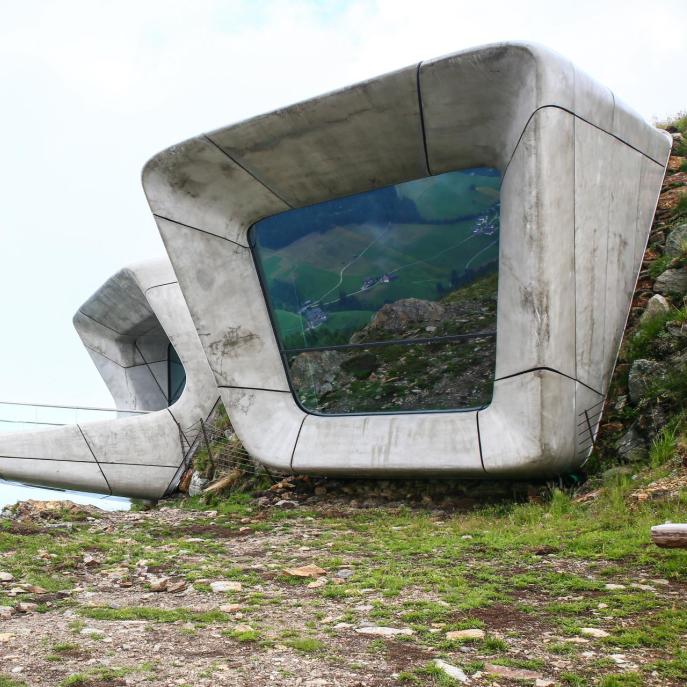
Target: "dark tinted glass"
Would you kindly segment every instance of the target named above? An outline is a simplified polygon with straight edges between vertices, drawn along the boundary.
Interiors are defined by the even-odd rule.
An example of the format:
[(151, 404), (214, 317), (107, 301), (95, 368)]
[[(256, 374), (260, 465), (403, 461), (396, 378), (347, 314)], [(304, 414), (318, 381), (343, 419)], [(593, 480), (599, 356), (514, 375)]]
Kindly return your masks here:
[[(317, 412), (339, 413), (458, 409), (488, 404), (493, 380), (495, 327), (498, 254), (500, 173), (490, 168), (473, 168), (422, 179), (282, 213), (258, 222), (251, 231), (251, 240), (294, 391), (305, 408)], [(368, 361), (358, 370), (356, 360)], [(383, 347), (373, 345), (382, 342), (394, 342)]]
[(178, 400), (185, 386), (186, 376), (185, 371), (177, 353), (171, 344), (168, 347), (168, 402), (170, 406)]

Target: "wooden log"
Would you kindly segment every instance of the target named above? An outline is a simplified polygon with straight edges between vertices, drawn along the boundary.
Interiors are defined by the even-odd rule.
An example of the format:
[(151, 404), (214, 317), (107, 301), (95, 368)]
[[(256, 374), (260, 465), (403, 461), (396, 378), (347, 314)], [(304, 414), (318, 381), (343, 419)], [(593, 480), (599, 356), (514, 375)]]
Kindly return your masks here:
[(663, 524), (651, 528), (651, 537), (654, 544), (663, 548), (687, 548), (687, 524)]
[(234, 469), (205, 488), (203, 493), (210, 494), (216, 494), (230, 487), (241, 477), (242, 473), (240, 469)]

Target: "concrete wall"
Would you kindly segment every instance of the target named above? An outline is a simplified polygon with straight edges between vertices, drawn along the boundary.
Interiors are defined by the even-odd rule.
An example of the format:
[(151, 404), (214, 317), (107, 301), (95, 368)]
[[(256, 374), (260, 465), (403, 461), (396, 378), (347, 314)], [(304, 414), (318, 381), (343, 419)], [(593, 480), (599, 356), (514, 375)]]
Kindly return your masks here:
[[(508, 476), (557, 474), (581, 465), (589, 453), (626, 319), (671, 142), (563, 57), (541, 47), (524, 44), (499, 44), (469, 50), (425, 62), (180, 143), (155, 156), (144, 168), (143, 185), (232, 423), (250, 453), (271, 467), (299, 472), (359, 474), (447, 474)], [(471, 412), (326, 417), (305, 413), (292, 397), (247, 240), (247, 230), (259, 219), (293, 208), (442, 172), (483, 165), (502, 171), (496, 377), (493, 399), (487, 409)]]
[[(74, 325), (110, 390), (118, 409), (157, 411), (144, 414), (42, 430), (0, 435), (0, 476), (7, 479), (36, 484), (126, 496), (159, 498), (178, 480), (181, 465), (191, 437), (187, 429), (201, 418), (206, 418), (218, 400), (217, 388), (169, 260), (158, 260), (125, 268), (109, 279), (75, 314)], [(186, 371), (186, 384), (180, 399), (167, 408), (167, 348), (171, 341)]]

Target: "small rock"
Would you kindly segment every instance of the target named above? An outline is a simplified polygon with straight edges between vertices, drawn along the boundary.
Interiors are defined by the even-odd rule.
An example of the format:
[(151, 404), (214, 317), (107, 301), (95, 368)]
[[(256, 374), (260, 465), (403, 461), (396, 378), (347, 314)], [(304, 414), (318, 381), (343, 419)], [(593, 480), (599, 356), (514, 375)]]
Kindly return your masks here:
[(83, 564), (87, 567), (95, 567), (99, 565), (99, 561), (93, 556), (89, 554), (85, 554), (83, 557)]
[(494, 675), (511, 680), (532, 680), (543, 679), (543, 676), (533, 671), (524, 669), (512, 668), (505, 666), (496, 665), (488, 663), (484, 665), (483, 671), (488, 674)]
[(24, 590), (28, 593), (36, 595), (40, 595), (49, 594), (48, 590), (36, 585), (28, 584), (22, 584)]
[(344, 568), (337, 571), (334, 574), (335, 577), (346, 580), (347, 579), (351, 578), (354, 574), (353, 570)]
[(0, 572), (0, 582), (10, 582), (14, 580), (14, 576), (11, 573), (7, 572)]
[(409, 628), (396, 628), (380, 626), (372, 626), (370, 627), (364, 627), (356, 628), (355, 632), (359, 634), (384, 637), (390, 637), (400, 635), (410, 636), (415, 632)]
[(4, 632), (6, 633), (0, 633), (0, 643), (7, 643), (13, 640), (15, 636), (14, 633), (8, 632)]
[(244, 633), (253, 632), (254, 630), (250, 625), (244, 624), (237, 624), (233, 629), (234, 632), (243, 634)]
[(222, 580), (220, 581), (211, 582), (210, 585), (211, 590), (216, 593), (242, 591), (242, 584), (239, 582)]
[(284, 499), (279, 499), (275, 504), (276, 507), (287, 509), (291, 509), (295, 508), (299, 505), (296, 501)]
[(606, 584), (605, 585), (605, 589), (610, 590), (621, 590), (626, 589), (626, 586), (622, 584), (608, 583)]
[(35, 612), (38, 608), (38, 604), (34, 603), (26, 602), (19, 602), (15, 607), (16, 611), (20, 613), (28, 613)]
[(176, 593), (185, 590), (187, 586), (185, 581), (181, 580), (172, 582), (168, 582), (167, 587), (167, 591), (170, 593)]
[(681, 297), (687, 294), (687, 268), (684, 267), (676, 269), (669, 269), (662, 273), (656, 280), (654, 284), (654, 291), (658, 293), (669, 295), (674, 294)]
[(586, 628), (581, 628), (580, 633), (585, 636), (596, 638), (605, 638), (610, 636), (608, 632), (604, 630), (598, 628), (594, 628), (584, 627)]
[(311, 589), (326, 586), (327, 582), (327, 578), (325, 577), (319, 577), (319, 578), (307, 584), (306, 587)]
[(473, 536), (468, 534), (464, 535), (462, 535), (461, 538), (463, 540), (469, 540), (473, 539)]
[(152, 578), (149, 583), (150, 590), (156, 592), (162, 592), (167, 591), (169, 582), (169, 578), (165, 577), (161, 577), (157, 578)]
[(203, 492), (205, 488), (210, 484), (210, 480), (205, 477), (197, 471), (193, 473), (189, 486), (188, 492), (190, 496), (194, 496), (198, 495)]
[(239, 611), (243, 608), (241, 604), (233, 603), (235, 604), (224, 604), (219, 606), (219, 610), (226, 613), (235, 613)]
[(12, 608), (8, 606), (0, 605), (0, 620), (9, 620), (12, 616), (13, 612)]
[(324, 485), (319, 485), (314, 488), (314, 494), (317, 496), (323, 496), (327, 494), (327, 489)]
[(449, 640), (475, 640), (484, 639), (486, 633), (481, 629), (474, 628), (472, 629), (467, 629), (447, 632), (445, 636)]
[(646, 323), (669, 312), (671, 307), (663, 295), (657, 293), (650, 298), (645, 309), (645, 310), (640, 319), (640, 323)]
[(326, 575), (326, 570), (312, 564), (307, 565), (295, 568), (290, 568), (284, 569), (284, 573), (291, 576), (300, 577), (311, 577), (316, 578), (323, 575)]
[(463, 670), (440, 659), (435, 659), (434, 664), (447, 675), (451, 678), (465, 684), (469, 681), (467, 676)]

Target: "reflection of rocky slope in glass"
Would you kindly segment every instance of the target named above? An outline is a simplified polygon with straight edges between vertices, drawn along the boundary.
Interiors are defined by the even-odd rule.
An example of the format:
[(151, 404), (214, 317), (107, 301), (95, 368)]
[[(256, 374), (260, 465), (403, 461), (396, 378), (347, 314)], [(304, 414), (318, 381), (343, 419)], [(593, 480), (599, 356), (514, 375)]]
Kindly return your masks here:
[[(473, 339), (425, 344), (394, 344), (366, 349), (306, 352), (289, 358), (292, 385), (307, 409), (328, 413), (371, 412), (402, 410), (429, 410), (469, 408), (487, 404), (491, 398), (495, 357), (495, 338), (481, 337)], [(495, 273), (471, 285), (447, 294), (439, 303), (417, 299), (403, 299), (382, 307), (367, 326), (351, 336), (351, 343), (434, 337), (463, 333), (486, 333), (494, 330), (496, 309), (496, 277)]]

